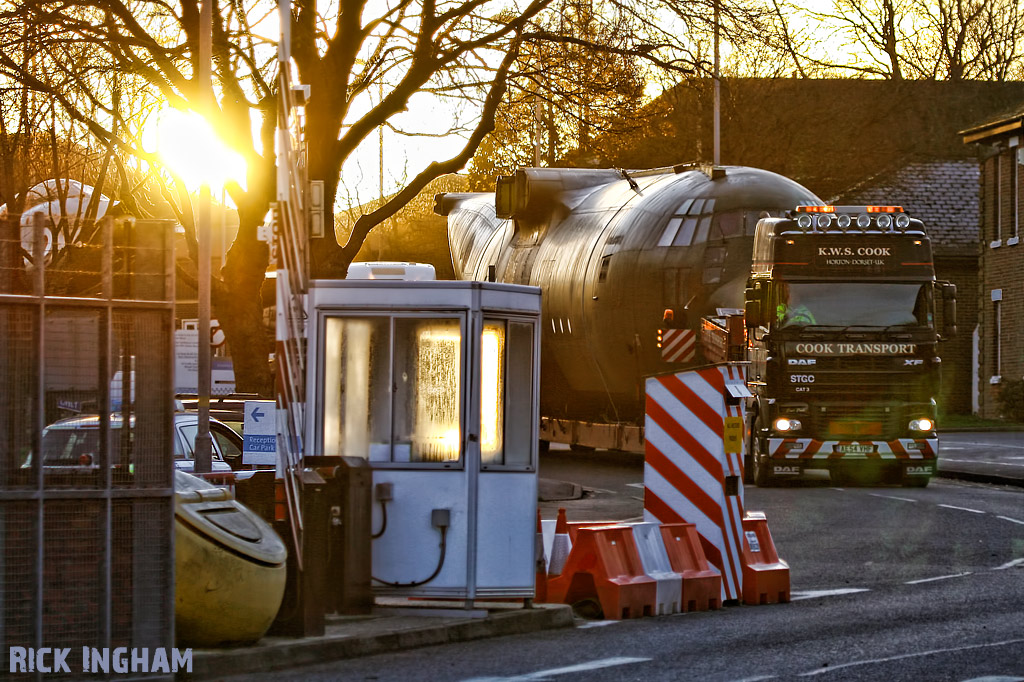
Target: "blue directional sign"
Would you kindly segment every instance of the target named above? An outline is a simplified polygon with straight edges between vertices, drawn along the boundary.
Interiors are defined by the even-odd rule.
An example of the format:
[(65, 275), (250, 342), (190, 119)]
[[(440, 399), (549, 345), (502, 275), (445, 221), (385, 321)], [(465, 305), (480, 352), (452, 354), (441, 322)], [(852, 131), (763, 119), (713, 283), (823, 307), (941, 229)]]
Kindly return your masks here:
[(243, 432), (243, 463), (252, 464), (275, 465), (277, 460), (277, 443), (276, 406), (274, 401), (269, 401), (245, 400)]

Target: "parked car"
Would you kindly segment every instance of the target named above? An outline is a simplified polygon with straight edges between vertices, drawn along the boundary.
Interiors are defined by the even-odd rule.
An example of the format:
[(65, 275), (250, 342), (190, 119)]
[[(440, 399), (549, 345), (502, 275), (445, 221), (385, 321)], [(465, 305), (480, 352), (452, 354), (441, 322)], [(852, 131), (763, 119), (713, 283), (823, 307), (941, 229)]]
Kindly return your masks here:
[[(44, 457), (43, 464), (49, 472), (59, 468), (66, 468), (70, 470), (94, 469), (98, 467), (99, 441), (99, 415), (82, 415), (60, 420), (46, 427), (42, 435)], [(228, 462), (240, 464), (242, 451), (242, 438), (226, 425), (211, 418), (210, 427), (212, 442), (211, 471), (217, 473), (230, 473), (234, 469)], [(178, 412), (174, 414), (173, 445), (175, 469), (189, 472), (194, 471), (195, 441), (198, 430), (198, 416), (193, 413)], [(113, 413), (110, 420), (112, 439), (116, 445), (123, 422), (119, 414)], [(30, 459), (23, 467), (31, 467)]]

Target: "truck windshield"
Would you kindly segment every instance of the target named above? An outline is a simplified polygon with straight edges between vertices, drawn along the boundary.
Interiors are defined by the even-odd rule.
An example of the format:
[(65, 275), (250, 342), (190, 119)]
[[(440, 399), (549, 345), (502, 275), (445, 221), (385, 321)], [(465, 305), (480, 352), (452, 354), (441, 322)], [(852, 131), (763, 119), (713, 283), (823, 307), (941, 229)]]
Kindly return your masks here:
[(932, 326), (932, 314), (929, 299), (930, 286), (926, 283), (827, 282), (803, 283), (781, 282), (778, 290), (776, 321), (777, 327), (840, 326), (863, 326), (880, 327), (903, 326)]

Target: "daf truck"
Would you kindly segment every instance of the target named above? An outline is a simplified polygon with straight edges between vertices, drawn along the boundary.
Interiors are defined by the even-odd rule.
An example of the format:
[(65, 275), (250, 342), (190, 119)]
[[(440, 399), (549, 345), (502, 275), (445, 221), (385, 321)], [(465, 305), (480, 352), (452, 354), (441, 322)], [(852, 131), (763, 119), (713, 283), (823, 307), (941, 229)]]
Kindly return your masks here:
[(756, 225), (751, 275), (745, 292), (749, 386), (753, 395), (748, 413), (748, 446), (745, 458), (747, 483), (768, 486), (811, 469), (827, 469), (834, 483), (881, 482), (924, 487), (936, 472), (938, 445), (936, 426), (941, 364), (937, 344), (955, 334), (956, 285), (936, 280), (930, 243), (922, 223), (896, 206), (801, 206), (783, 217), (764, 217)]

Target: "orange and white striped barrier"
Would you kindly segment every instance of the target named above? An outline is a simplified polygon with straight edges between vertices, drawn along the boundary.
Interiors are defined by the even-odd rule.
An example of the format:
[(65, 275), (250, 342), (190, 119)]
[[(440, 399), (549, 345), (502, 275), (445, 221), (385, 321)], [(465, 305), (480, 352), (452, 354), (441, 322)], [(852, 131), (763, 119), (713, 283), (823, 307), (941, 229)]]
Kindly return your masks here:
[(766, 521), (765, 514), (758, 512), (748, 512), (743, 522), (745, 540), (744, 547), (743, 578), (743, 603), (751, 605), (781, 603), (790, 602), (790, 579), (789, 566), (779, 558)]
[[(738, 419), (742, 430), (743, 404), (726, 405), (726, 380), (734, 384), (742, 382), (742, 369), (731, 366), (719, 366), (650, 378), (646, 382), (645, 459), (644, 519), (664, 523), (692, 522), (696, 525), (706, 557), (722, 574), (722, 601), (739, 600), (742, 589), (741, 553), (743, 505), (742, 468), (742, 447), (735, 453), (725, 454), (725, 418)], [(725, 490), (729, 478), (730, 491)]]
[(663, 362), (690, 362), (696, 357), (697, 335), (695, 331), (690, 329), (660, 329), (661, 339), (661, 354)]
[(605, 618), (615, 620), (654, 615), (657, 598), (657, 581), (645, 573), (632, 529), (623, 525), (593, 526), (578, 527), (575, 542), (560, 575), (549, 575), (547, 587), (549, 602), (571, 604), (596, 599), (600, 604)]
[[(549, 574), (545, 585), (548, 601), (574, 604), (581, 601), (597, 600), (606, 618), (614, 619), (712, 609), (720, 606), (721, 575), (705, 558), (694, 524), (661, 525), (656, 523), (566, 522), (572, 548), (559, 575)], [(618, 554), (609, 555), (592, 545), (604, 541), (602, 533), (590, 544), (580, 544), (580, 537), (591, 537), (589, 532), (615, 528), (616, 537), (604, 544), (617, 548)], [(555, 521), (544, 520), (542, 524), (546, 532), (545, 544), (553, 544)], [(637, 587), (653, 584), (654, 589)]]
[[(744, 493), (742, 479), (742, 462), (745, 434), (743, 397), (749, 396), (742, 368), (733, 364), (712, 367), (651, 378), (646, 382), (645, 459), (645, 520), (667, 523), (691, 522), (695, 524), (705, 556), (721, 572), (721, 600), (730, 602), (744, 598), (744, 577), (756, 574), (745, 570), (748, 560), (759, 558), (748, 545), (749, 539), (744, 533)], [(788, 570), (786, 566), (786, 594), (788, 600)], [(761, 532), (768, 534), (766, 521)]]

